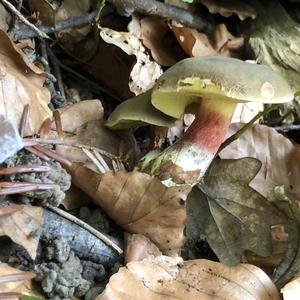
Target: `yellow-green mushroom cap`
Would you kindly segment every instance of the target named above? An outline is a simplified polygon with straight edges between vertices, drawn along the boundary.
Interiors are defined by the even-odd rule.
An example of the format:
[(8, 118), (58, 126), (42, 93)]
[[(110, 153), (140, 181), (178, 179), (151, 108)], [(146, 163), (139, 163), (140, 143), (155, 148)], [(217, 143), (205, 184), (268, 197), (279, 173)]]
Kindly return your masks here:
[(152, 90), (150, 90), (145, 93), (139, 95), (135, 97), (129, 99), (120, 104), (112, 113), (105, 124), (108, 128), (116, 130), (120, 130), (138, 127), (143, 126), (150, 124), (163, 127), (170, 127), (174, 125), (175, 119), (164, 114), (158, 110), (153, 107), (151, 103), (151, 96)]
[(214, 99), (237, 102), (281, 103), (291, 101), (293, 98), (292, 90), (286, 80), (266, 66), (245, 62), (237, 59), (218, 56), (209, 56), (205, 57), (189, 58), (181, 61), (167, 70), (158, 80), (153, 89), (151, 96), (152, 105), (157, 109), (165, 114), (174, 118), (179, 118), (186, 110), (189, 105), (204, 100), (202, 99), (213, 101)]

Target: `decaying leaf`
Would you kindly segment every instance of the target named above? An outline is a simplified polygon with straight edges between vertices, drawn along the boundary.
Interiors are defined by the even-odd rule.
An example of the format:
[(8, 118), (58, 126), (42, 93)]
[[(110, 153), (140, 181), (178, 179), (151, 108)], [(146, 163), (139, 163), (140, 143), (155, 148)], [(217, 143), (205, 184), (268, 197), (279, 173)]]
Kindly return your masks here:
[(0, 236), (8, 236), (11, 240), (17, 244), (22, 245), (27, 251), (30, 256), (34, 259), (36, 255), (37, 248), (39, 240), (41, 225), (43, 218), (43, 208), (26, 205), (17, 205), (13, 204), (6, 206), (2, 204), (0, 207)]
[(227, 29), (226, 24), (221, 24), (217, 25), (211, 37), (209, 37), (205, 34), (200, 32), (193, 28), (185, 27), (178, 23), (172, 20), (171, 28), (176, 37), (178, 42), (183, 49), (189, 56), (194, 57), (212, 55), (219, 55), (233, 57), (239, 57), (244, 44), (243, 38), (239, 38), (232, 35)]
[(11, 16), (7, 11), (5, 7), (4, 7), (2, 3), (0, 3), (0, 29), (6, 32), (7, 31), (9, 27), (9, 23), (11, 22)]
[(261, 165), (260, 162), (253, 158), (245, 158), (237, 160), (215, 160), (200, 183), (194, 187), (187, 200), (187, 213), (188, 217), (187, 232), (187, 236), (193, 239), (197, 239), (200, 234), (205, 234), (211, 247), (218, 257), (220, 261), (229, 264), (235, 264), (241, 261), (243, 253), (246, 249), (263, 256), (270, 255), (272, 250), (271, 225), (278, 224), (281, 220), (277, 211), (266, 199), (254, 190), (249, 187), (249, 183), (256, 175)]
[(106, 43), (115, 45), (120, 48), (129, 55), (135, 55), (137, 60), (136, 64), (133, 67), (130, 75), (129, 82), (129, 86), (131, 91), (137, 95), (147, 91), (153, 86), (155, 82), (160, 76), (163, 73), (160, 65), (155, 62), (150, 60), (150, 56), (146, 52), (140, 40), (133, 33), (129, 32), (120, 32), (107, 28), (99, 28), (101, 29), (100, 33), (101, 37)]
[(155, 244), (152, 243), (146, 236), (139, 234), (130, 234), (126, 233), (125, 236), (125, 241), (124, 260), (125, 264), (126, 264), (133, 261), (140, 261), (147, 258), (151, 258), (156, 257), (162, 255), (162, 254)]
[(229, 17), (233, 15), (233, 14), (237, 15), (240, 19), (241, 20), (245, 20), (246, 18), (250, 18), (255, 19), (256, 17), (256, 13), (255, 8), (248, 4), (240, 1), (234, 0), (227, 1), (221, 0), (200, 0), (201, 3), (207, 7), (210, 13), (214, 14), (218, 13), (225, 17)]
[[(0, 263), (0, 299), (10, 299), (15, 300), (20, 299), (20, 295), (34, 295), (38, 296), (39, 295), (33, 288), (31, 279), (35, 277), (35, 273), (31, 272), (26, 272), (13, 268), (8, 265), (4, 263)], [(3, 293), (12, 293), (10, 297), (7, 296)], [(13, 296), (14, 294), (15, 292), (15, 296)]]
[(245, 264), (241, 264), (234, 267), (230, 267), (219, 263), (203, 259), (186, 261), (184, 263), (181, 258), (172, 258), (163, 256), (152, 259), (148, 259), (138, 262), (131, 262), (125, 267), (120, 268), (118, 272), (111, 277), (107, 286), (103, 293), (96, 298), (96, 300), (122, 300), (126, 299), (137, 300), (141, 299), (146, 300), (169, 300), (173, 299), (188, 300), (193, 300), (197, 299), (206, 300), (220, 299), (229, 300), (280, 300), (280, 295), (276, 288), (268, 276), (261, 270), (253, 265)]
[(184, 235), (183, 231), (186, 223), (185, 200), (190, 190), (190, 186), (173, 187), (168, 188), (157, 179), (147, 174), (135, 171), (131, 172), (120, 171), (115, 173), (109, 171), (103, 175), (81, 165), (76, 165), (78, 166), (71, 171), (74, 184), (80, 188), (93, 199), (96, 204), (100, 205), (103, 209), (116, 223), (120, 225), (127, 231), (131, 233), (139, 233), (147, 236), (150, 240), (156, 244), (163, 253), (175, 253), (180, 249), (183, 243)]
[(171, 66), (177, 62), (175, 54), (170, 44), (167, 44), (165, 37), (169, 29), (169, 28), (165, 21), (160, 18), (156, 17), (146, 17), (140, 20), (141, 25), (141, 29), (142, 35), (141, 37), (144, 45), (149, 49), (154, 60), (159, 64), (163, 66)]
[[(248, 130), (238, 139), (225, 148), (220, 154), (220, 158), (233, 159), (244, 157), (254, 157), (260, 160), (263, 165), (257, 175), (253, 180), (250, 185), (254, 189), (266, 197), (269, 191), (278, 185), (284, 185), (287, 192), (297, 197), (300, 193), (300, 164), (298, 163), (300, 159), (300, 149), (293, 145), (291, 141), (271, 128), (263, 125), (256, 124), (252, 128)], [(230, 136), (245, 124), (231, 124), (228, 134)]]
[(30, 116), (27, 127), (24, 133), (27, 136), (37, 133), (45, 119), (51, 116), (51, 112), (48, 106), (50, 99), (50, 94), (47, 88), (43, 86), (46, 76), (40, 69), (31, 63), (23, 52), (16, 47), (16, 46), (5, 33), (4, 31), (0, 30), (0, 87), (2, 92), (0, 96), (0, 113), (6, 116), (14, 123), (17, 128), (19, 127), (21, 118), (25, 105), (29, 104), (29, 114)]
[(299, 239), (300, 233), (300, 209), (299, 198), (294, 199), (286, 192), (283, 187), (278, 186), (273, 189), (270, 193), (268, 197), (287, 217), (287, 224), (284, 225), (288, 233), (288, 245), (283, 259), (280, 264), (276, 269), (273, 278), (274, 283), (279, 287), (281, 287), (294, 277), (294, 275), (300, 271), (300, 243)]

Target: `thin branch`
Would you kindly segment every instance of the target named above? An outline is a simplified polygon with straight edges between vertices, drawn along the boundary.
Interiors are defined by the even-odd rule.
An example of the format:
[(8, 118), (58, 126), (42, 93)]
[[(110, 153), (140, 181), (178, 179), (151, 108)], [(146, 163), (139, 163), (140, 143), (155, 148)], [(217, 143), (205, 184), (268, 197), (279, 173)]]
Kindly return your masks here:
[[(78, 28), (91, 24), (96, 13), (95, 11), (94, 11), (89, 14), (82, 16), (73, 17), (68, 19), (57, 22), (54, 26), (39, 26), (38, 29), (42, 32), (48, 34), (49, 34), (61, 31), (66, 29), (73, 28)], [(16, 41), (29, 38), (33, 38), (38, 36), (36, 32), (33, 30), (29, 28), (21, 28), (23, 29), (18, 29), (12, 30), (9, 34), (11, 38), (15, 41)]]
[(202, 32), (209, 33), (213, 32), (213, 26), (211, 23), (199, 16), (179, 7), (167, 4), (154, 0), (107, 0), (116, 6), (121, 13), (124, 12), (124, 15), (128, 16), (135, 11), (147, 15), (151, 15), (174, 20), (186, 26), (195, 28)]
[(51, 168), (47, 166), (37, 165), (20, 165), (13, 167), (9, 167), (0, 169), (0, 175), (10, 175), (18, 173), (38, 172), (48, 172), (52, 169)]
[(86, 223), (72, 215), (58, 208), (47, 205), (46, 206), (47, 208), (52, 211), (70, 221), (76, 224), (85, 229), (91, 233), (96, 237), (98, 238), (107, 245), (116, 250), (119, 254), (123, 254), (123, 250), (115, 243), (111, 240), (105, 235)]
[(296, 130), (300, 130), (300, 124), (285, 124), (285, 125), (273, 127), (276, 131), (284, 133), (287, 132), (295, 130), (296, 132)]
[(11, 12), (13, 14), (19, 18), (21, 22), (22, 22), (26, 25), (33, 31), (35, 32), (37, 36), (41, 38), (45, 38), (50, 39), (48, 35), (42, 31), (37, 27), (28, 21), (20, 12), (20, 11), (8, 1), (6, 0), (1, 0), (1, 1), (5, 7), (7, 7)]

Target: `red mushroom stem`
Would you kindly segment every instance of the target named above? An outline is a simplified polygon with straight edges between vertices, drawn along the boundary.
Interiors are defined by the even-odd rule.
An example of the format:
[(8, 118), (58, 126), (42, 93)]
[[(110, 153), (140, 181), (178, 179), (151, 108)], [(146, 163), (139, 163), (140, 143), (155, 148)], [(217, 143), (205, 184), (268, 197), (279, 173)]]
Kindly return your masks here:
[(195, 119), (187, 131), (181, 139), (174, 144), (163, 151), (157, 156), (149, 160), (148, 156), (141, 162), (140, 169), (145, 172), (157, 176), (168, 186), (188, 183), (192, 185), (196, 184), (201, 178), (210, 164), (224, 139), (237, 103), (235, 102), (221, 100), (206, 100), (202, 102), (196, 115)]

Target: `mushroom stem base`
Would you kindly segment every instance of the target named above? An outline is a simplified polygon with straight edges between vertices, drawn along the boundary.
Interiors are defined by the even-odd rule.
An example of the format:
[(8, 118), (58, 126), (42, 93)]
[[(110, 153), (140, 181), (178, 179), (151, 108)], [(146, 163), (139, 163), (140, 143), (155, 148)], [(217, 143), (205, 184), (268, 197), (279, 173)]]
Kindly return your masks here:
[(174, 144), (150, 159), (146, 156), (140, 163), (140, 170), (157, 177), (167, 186), (183, 184), (189, 184), (194, 185), (200, 180), (209, 166), (225, 137), (227, 131), (230, 124), (231, 118), (237, 103), (230, 102), (224, 103), (224, 100), (207, 100), (202, 103), (194, 121), (182, 138)]

